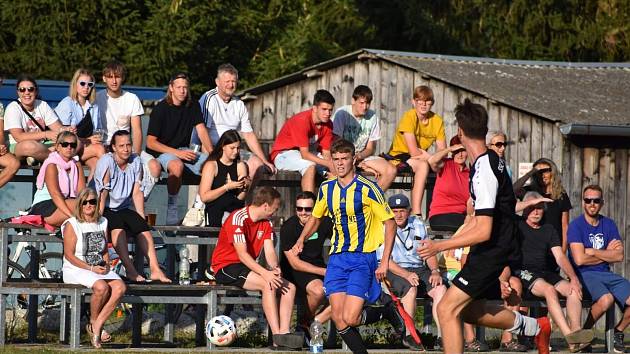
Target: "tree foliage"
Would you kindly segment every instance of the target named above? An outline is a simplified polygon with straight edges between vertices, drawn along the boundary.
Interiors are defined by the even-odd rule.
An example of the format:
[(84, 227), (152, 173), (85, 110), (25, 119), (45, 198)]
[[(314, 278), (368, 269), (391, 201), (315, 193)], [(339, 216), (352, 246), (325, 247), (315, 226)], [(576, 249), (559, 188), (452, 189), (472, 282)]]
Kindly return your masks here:
[(630, 59), (630, 0), (389, 0), (236, 0), (232, 1), (210, 0), (113, 0), (103, 1), (47, 0), (18, 1), (0, 0), (0, 59), (0, 70), (10, 77), (26, 72), (38, 78), (68, 80), (77, 67), (88, 67), (98, 73), (107, 60), (116, 58), (129, 65), (129, 84), (154, 86), (165, 85), (170, 74), (178, 69), (191, 72), (196, 93), (207, 88), (215, 75), (216, 66), (229, 61), (239, 68), (244, 86), (264, 82), (363, 47), (446, 54), (484, 56), (500, 58), (575, 61), (626, 61)]

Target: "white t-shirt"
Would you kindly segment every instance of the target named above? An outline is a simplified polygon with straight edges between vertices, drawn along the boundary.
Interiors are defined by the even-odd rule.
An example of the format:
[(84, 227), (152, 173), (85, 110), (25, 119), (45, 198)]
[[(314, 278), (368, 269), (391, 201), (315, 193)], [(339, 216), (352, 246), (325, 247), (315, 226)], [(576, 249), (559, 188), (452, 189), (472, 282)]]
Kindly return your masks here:
[(366, 147), (369, 141), (375, 141), (381, 139), (380, 132), (379, 119), (374, 110), (368, 110), (364, 117), (358, 118), (353, 115), (351, 105), (347, 105), (339, 108), (332, 117), (333, 123), (333, 133), (338, 136), (353, 143), (357, 152), (363, 151)]
[[(73, 228), (77, 239), (75, 247), (75, 256), (81, 260), (91, 265), (100, 265), (104, 260), (102, 256), (107, 246), (107, 229), (108, 223), (106, 218), (102, 217), (96, 222), (79, 222), (75, 216), (66, 220), (61, 228), (62, 232), (66, 223), (69, 223)], [(64, 256), (64, 263), (69, 261), (67, 261)]]
[(106, 90), (100, 90), (96, 96), (96, 105), (98, 106), (101, 116), (101, 120), (106, 122), (107, 137), (106, 142), (110, 143), (113, 133), (119, 130), (125, 130), (130, 131), (131, 127), (130, 123), (133, 116), (141, 116), (145, 113), (140, 100), (135, 94), (123, 90), (121, 96), (114, 98), (108, 95)]
[[(36, 124), (30, 119), (17, 102), (13, 101), (6, 107), (4, 118), (4, 128), (7, 132), (11, 129), (18, 128), (22, 129), (26, 132), (36, 132), (40, 130)], [(44, 101), (39, 100), (35, 100), (34, 111), (29, 112), (42, 127), (50, 126), (59, 120), (54, 110)], [(15, 144), (18, 142), (9, 134), (10, 143)]]
[[(216, 88), (203, 94), (199, 101), (201, 108), (204, 120), (209, 131), (210, 138), (213, 144), (217, 143), (221, 135), (226, 131), (232, 129), (242, 132), (251, 132), (253, 131), (247, 110), (243, 102), (237, 97), (232, 97), (228, 103), (224, 102), (219, 96)], [(193, 135), (193, 139), (198, 139), (195, 131)]]

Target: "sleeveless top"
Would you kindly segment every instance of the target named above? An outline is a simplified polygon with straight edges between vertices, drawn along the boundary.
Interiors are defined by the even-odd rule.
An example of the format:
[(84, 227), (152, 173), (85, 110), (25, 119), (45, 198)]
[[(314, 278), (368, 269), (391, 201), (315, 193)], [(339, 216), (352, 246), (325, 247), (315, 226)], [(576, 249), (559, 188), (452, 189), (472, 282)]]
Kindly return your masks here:
[[(227, 180), (227, 176), (229, 175), (231, 181), (238, 181), (238, 175), (237, 168), (238, 162), (234, 161), (231, 165), (227, 165), (223, 164), (220, 160), (216, 160), (217, 168), (217, 173), (213, 180), (211, 187), (211, 189), (216, 189), (222, 187), (226, 184)], [(236, 196), (242, 191), (239, 189), (231, 189), (228, 193), (232, 194)]]
[[(106, 229), (107, 231), (107, 221), (103, 216), (96, 222), (79, 222), (74, 216), (65, 221), (61, 228), (63, 232), (66, 223), (68, 223), (73, 227), (77, 240), (75, 248), (75, 256), (80, 259), (91, 265), (101, 265), (104, 261), (103, 254), (107, 246)], [(64, 262), (68, 262), (65, 258), (64, 256)]]

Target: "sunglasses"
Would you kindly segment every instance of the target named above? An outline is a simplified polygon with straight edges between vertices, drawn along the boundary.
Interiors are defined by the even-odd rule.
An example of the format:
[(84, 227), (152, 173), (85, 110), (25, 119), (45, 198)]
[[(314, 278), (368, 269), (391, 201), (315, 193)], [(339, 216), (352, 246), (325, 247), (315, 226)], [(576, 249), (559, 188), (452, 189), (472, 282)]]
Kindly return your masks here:
[(544, 169), (539, 169), (537, 172), (541, 174), (553, 171), (550, 169), (552, 168), (542, 168)]
[(84, 200), (82, 203), (83, 207), (84, 206), (88, 204), (95, 206), (97, 203), (97, 199), (90, 199), (88, 200)]
[(454, 151), (453, 150), (452, 154), (455, 155), (461, 152), (467, 151), (464, 149), (459, 149)]
[(490, 144), (498, 148), (503, 148), (507, 146), (507, 143), (503, 142), (496, 142), (498, 143)]
[(296, 206), (296, 210), (299, 212), (312, 212), (313, 208), (314, 207), (302, 207)]
[(33, 92), (37, 89), (33, 86), (29, 86), (31, 87), (19, 87), (17, 90), (21, 93), (23, 93), (27, 91), (32, 93)]
[(583, 198), (584, 203), (587, 204), (593, 204), (591, 203), (597, 204), (601, 204), (602, 200), (602, 198)]
[(72, 149), (76, 149), (77, 147), (77, 142), (67, 142), (63, 141), (65, 142), (60, 142), (59, 145), (64, 148), (71, 147)]
[(94, 86), (94, 82), (91, 82), (79, 81), (79, 85), (83, 87), (87, 86), (86, 85), (90, 88), (92, 88)]

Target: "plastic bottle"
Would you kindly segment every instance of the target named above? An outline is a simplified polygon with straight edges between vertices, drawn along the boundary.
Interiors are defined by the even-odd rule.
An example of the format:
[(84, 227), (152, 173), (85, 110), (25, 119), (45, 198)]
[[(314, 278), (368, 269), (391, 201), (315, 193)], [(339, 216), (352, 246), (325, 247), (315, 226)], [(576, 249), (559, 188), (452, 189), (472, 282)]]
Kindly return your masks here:
[(189, 256), (187, 247), (182, 247), (179, 253), (180, 257), (179, 272), (179, 285), (190, 285), (190, 265), (188, 257)]
[(421, 218), (422, 217), (415, 216), (414, 219), (413, 223), (414, 229), (414, 237), (416, 240), (420, 240), (425, 239), (427, 235), (427, 231), (426, 226), (424, 222)]
[(318, 320), (314, 320), (311, 325), (309, 330), (311, 338), (309, 344), (309, 349), (310, 353), (323, 353), (323, 330), (324, 332), (323, 326)]

